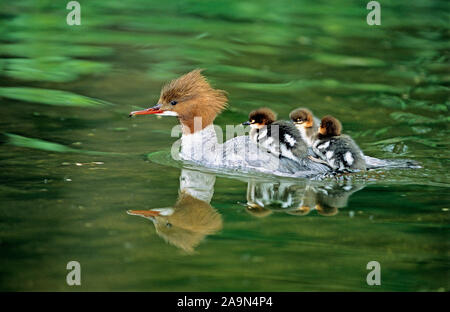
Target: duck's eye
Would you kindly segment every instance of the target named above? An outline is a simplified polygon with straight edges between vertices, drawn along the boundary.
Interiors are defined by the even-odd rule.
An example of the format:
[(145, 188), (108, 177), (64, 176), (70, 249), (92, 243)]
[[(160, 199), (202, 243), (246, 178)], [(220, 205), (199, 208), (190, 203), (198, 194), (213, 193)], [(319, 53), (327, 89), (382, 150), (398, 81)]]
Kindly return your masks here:
[(176, 105), (178, 102), (174, 100), (169, 103), (172, 105)]
[(167, 221), (166, 226), (167, 228), (171, 228), (172, 226), (172, 224), (168, 222)]

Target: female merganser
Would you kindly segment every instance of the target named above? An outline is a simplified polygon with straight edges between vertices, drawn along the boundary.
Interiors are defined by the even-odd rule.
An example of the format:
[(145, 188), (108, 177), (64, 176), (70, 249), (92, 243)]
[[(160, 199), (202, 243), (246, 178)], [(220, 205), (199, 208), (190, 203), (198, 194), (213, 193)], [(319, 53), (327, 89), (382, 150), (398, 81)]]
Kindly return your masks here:
[(213, 123), (215, 118), (225, 107), (227, 103), (225, 91), (213, 89), (198, 69), (172, 81), (163, 88), (157, 105), (146, 110), (130, 112), (130, 116), (152, 114), (167, 116), (175, 116), (179, 119), (182, 129), (180, 158), (206, 167), (237, 170), (246, 172), (255, 171), (284, 176), (307, 177), (316, 176), (317, 174), (329, 172), (329, 168), (322, 164), (310, 160), (305, 153), (298, 162), (285, 157), (279, 158), (272, 154), (261, 151), (257, 145), (250, 140), (248, 136), (238, 136), (229, 140), (222, 144), (218, 142)]
[(318, 130), (318, 125), (320, 124), (320, 120), (313, 116), (312, 112), (305, 108), (300, 108), (291, 112), (289, 116), (291, 120), (299, 131), (301, 136), (303, 140), (308, 146), (312, 146), (312, 141)]
[(334, 170), (338, 170), (340, 171), (348, 169), (357, 170), (366, 170), (366, 165), (362, 151), (353, 140), (352, 138), (346, 135), (341, 135), (341, 131), (342, 127), (340, 122), (335, 118), (329, 115), (322, 118), (318, 132), (314, 138), (312, 148), (316, 155), (320, 157), (319, 159), (310, 156), (311, 160), (329, 165)]
[(276, 121), (276, 114), (271, 110), (267, 108), (261, 108), (251, 112), (249, 115), (249, 120), (243, 123), (243, 125), (250, 125), (250, 139), (264, 149), (278, 157), (286, 157), (296, 161), (307, 153), (307, 147), (301, 138), (298, 131), (292, 123), (282, 120)]

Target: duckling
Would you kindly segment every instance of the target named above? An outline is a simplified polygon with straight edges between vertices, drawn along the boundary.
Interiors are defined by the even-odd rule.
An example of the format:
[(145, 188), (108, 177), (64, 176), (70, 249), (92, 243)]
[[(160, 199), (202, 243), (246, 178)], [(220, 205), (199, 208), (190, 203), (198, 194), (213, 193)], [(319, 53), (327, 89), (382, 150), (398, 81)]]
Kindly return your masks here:
[(308, 146), (312, 146), (313, 138), (317, 134), (319, 123), (320, 125), (320, 120), (313, 116), (312, 112), (305, 108), (299, 108), (292, 111), (289, 116), (291, 120), (299, 131), (303, 140)]
[(366, 166), (364, 156), (361, 150), (349, 135), (341, 135), (341, 131), (342, 127), (340, 121), (329, 115), (322, 118), (318, 132), (314, 137), (312, 148), (314, 152), (320, 159), (310, 156), (309, 157), (311, 160), (328, 165), (330, 167), (334, 170), (366, 170)]
[(251, 112), (249, 115), (249, 120), (242, 125), (250, 125), (251, 129), (249, 135), (251, 140), (267, 151), (279, 157), (285, 157), (297, 161), (301, 158), (307, 156), (307, 146), (303, 141), (298, 131), (292, 123), (280, 120), (276, 122), (276, 116), (274, 112), (267, 108), (261, 108)]

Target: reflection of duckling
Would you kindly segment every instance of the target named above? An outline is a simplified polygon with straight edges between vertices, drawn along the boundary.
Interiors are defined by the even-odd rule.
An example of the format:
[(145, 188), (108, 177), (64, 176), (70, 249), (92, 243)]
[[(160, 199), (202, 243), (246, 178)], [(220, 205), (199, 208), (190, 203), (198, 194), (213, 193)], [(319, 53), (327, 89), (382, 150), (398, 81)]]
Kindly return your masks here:
[(348, 180), (339, 182), (336, 181), (315, 187), (316, 197), (316, 201), (318, 205), (325, 206), (331, 206), (339, 208), (347, 207), (349, 197), (354, 193), (360, 190), (364, 187), (364, 183), (354, 183)]
[(315, 190), (311, 186), (307, 185), (304, 192), (300, 203), (297, 208), (288, 210), (287, 213), (291, 215), (302, 216), (308, 215), (316, 203), (316, 194)]
[(286, 213), (291, 215), (300, 216), (304, 216), (309, 214), (311, 210), (311, 207), (309, 206), (301, 206), (297, 208), (296, 209), (287, 211)]
[(307, 147), (302, 140), (297, 129), (290, 122), (281, 120), (275, 122), (276, 116), (274, 112), (267, 108), (262, 108), (252, 111), (249, 115), (249, 121), (242, 123), (245, 125), (251, 125), (250, 138), (261, 147), (274, 154), (279, 157), (286, 157), (296, 161), (306, 155)]
[(364, 188), (364, 184), (359, 183), (355, 184), (348, 180), (339, 182), (334, 181), (331, 183), (327, 183), (323, 185), (318, 186), (315, 188), (316, 196), (316, 209), (319, 214), (326, 216), (332, 216), (338, 214), (338, 209), (346, 207), (348, 204), (349, 197), (354, 193)]
[(213, 234), (222, 229), (222, 219), (219, 213), (206, 202), (198, 199), (190, 195), (186, 192), (180, 192), (179, 199), (173, 207), (167, 208), (154, 209), (145, 211), (131, 210), (127, 211), (128, 214), (144, 217), (153, 221), (157, 234), (162, 237), (168, 242), (188, 252), (193, 252), (194, 248), (199, 244), (206, 235)]
[(258, 205), (254, 203), (247, 203), (246, 210), (248, 213), (255, 217), (261, 218), (266, 217), (272, 214), (273, 212), (272, 210)]
[(337, 207), (335, 207), (324, 205), (317, 204), (315, 208), (320, 215), (327, 216), (332, 216), (336, 215), (339, 211)]
[(321, 121), (318, 133), (316, 135), (312, 146), (313, 150), (320, 158), (320, 159), (309, 156), (311, 160), (328, 165), (335, 170), (353, 169), (354, 170), (365, 170), (366, 167), (363, 153), (351, 137), (345, 135), (341, 135), (341, 124), (337, 119), (331, 116), (325, 116)]
[(305, 108), (300, 108), (291, 112), (289, 116), (291, 120), (299, 131), (303, 140), (308, 146), (312, 146), (313, 138), (317, 133), (320, 122), (318, 119), (313, 116), (312, 112)]
[(265, 207), (265, 203), (262, 201), (257, 197), (257, 193), (259, 193), (259, 188), (258, 191), (253, 181), (249, 181), (248, 183), (246, 196), (247, 202), (245, 206), (246, 207), (246, 211), (253, 216), (261, 218), (272, 214), (274, 212), (270, 209)]
[(274, 182), (259, 182), (252, 180), (248, 182), (247, 193), (247, 205), (253, 208), (260, 207), (274, 211), (287, 211), (299, 206), (301, 204), (304, 187), (302, 184), (298, 184), (282, 182), (272, 183)]

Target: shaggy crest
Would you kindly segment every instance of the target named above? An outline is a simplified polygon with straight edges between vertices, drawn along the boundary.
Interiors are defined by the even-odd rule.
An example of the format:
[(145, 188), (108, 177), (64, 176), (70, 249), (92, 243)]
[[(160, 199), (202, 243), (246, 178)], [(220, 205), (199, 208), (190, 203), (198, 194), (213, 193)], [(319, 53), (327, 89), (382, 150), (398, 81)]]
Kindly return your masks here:
[(178, 111), (182, 121), (184, 116), (187, 119), (192, 119), (192, 116), (198, 116), (202, 117), (204, 126), (209, 125), (213, 121), (217, 114), (221, 112), (227, 105), (227, 101), (226, 92), (222, 90), (213, 89), (206, 79), (201, 73), (202, 69), (196, 69), (192, 71), (174, 80), (173, 80), (163, 87), (160, 98), (160, 103), (168, 105), (173, 101), (184, 105), (180, 105), (173, 108), (173, 110)]

